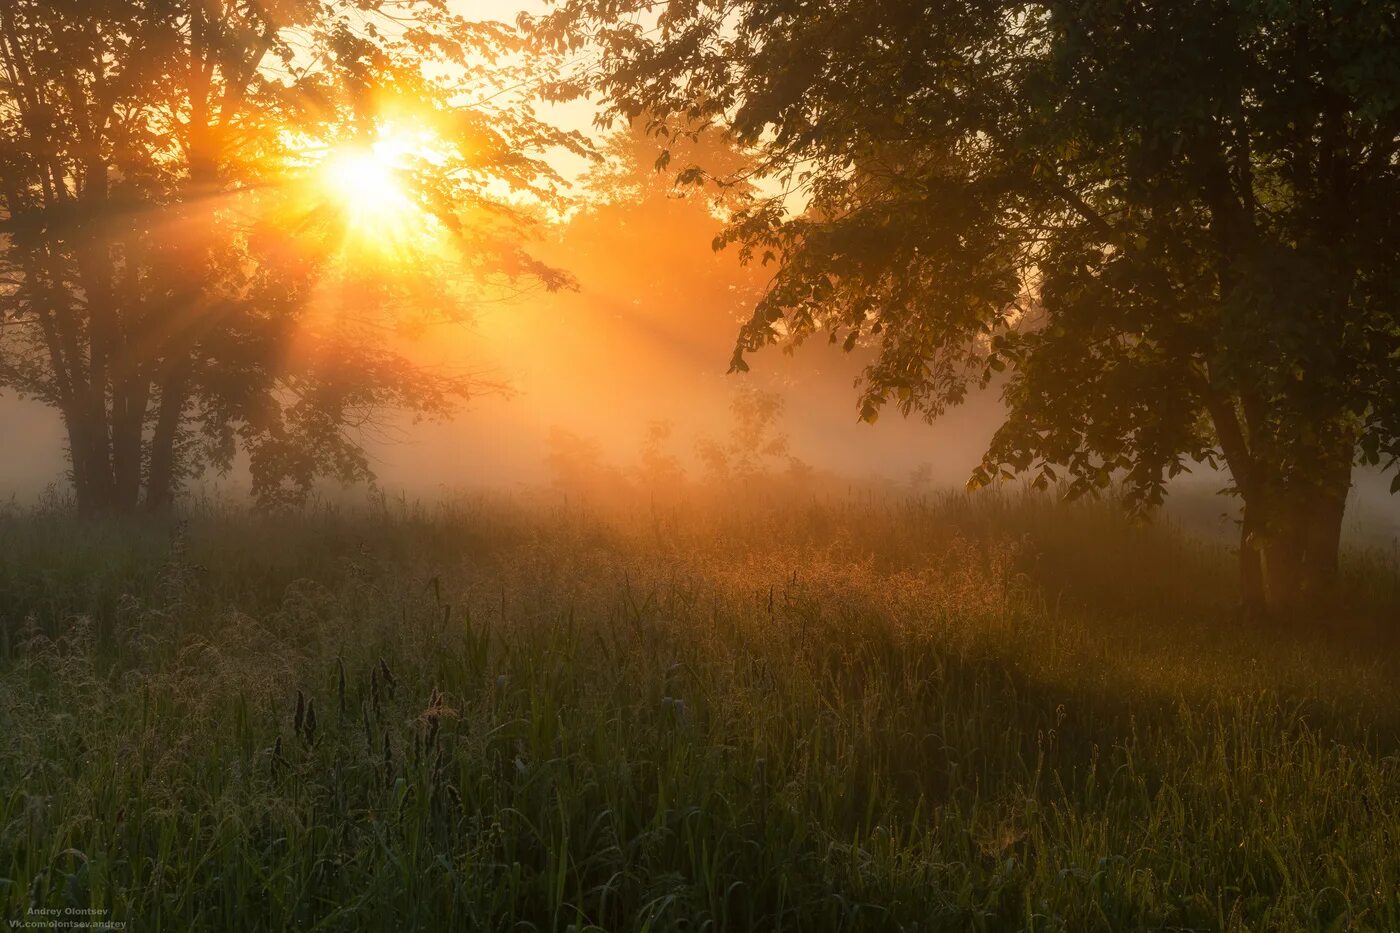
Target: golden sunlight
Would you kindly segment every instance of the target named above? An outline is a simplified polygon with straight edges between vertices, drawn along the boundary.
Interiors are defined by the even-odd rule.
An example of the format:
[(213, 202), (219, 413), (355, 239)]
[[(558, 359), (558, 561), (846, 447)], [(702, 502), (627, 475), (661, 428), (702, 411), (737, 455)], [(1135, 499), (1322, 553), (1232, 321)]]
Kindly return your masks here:
[(395, 175), (395, 167), (373, 150), (353, 153), (342, 153), (333, 158), (327, 166), (327, 174), (339, 197), (346, 205), (356, 209), (383, 210), (402, 210), (409, 205)]
[(433, 217), (420, 206), (412, 195), (409, 166), (414, 159), (430, 157), (423, 140), (392, 134), (384, 134), (370, 146), (349, 147), (335, 151), (321, 164), (320, 179), (324, 196), (336, 206), (345, 224), (346, 247), (393, 255), (401, 258), (412, 249), (420, 249), (431, 244), (437, 225)]

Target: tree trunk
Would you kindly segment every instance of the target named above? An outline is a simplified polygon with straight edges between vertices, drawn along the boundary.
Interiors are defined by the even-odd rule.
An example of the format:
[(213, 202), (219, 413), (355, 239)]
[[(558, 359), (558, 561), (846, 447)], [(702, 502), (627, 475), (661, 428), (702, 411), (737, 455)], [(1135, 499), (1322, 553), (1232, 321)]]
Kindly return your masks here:
[(80, 414), (70, 410), (65, 410), (63, 418), (68, 439), (71, 480), (77, 507), (80, 513), (91, 514), (101, 510), (98, 492), (93, 483), (93, 471), (90, 455), (90, 446), (86, 437), (86, 433)]
[(1312, 422), (1332, 429), (1323, 433), (1324, 442), (1295, 446), (1291, 458), (1305, 469), (1282, 478), (1280, 444), (1258, 396), (1245, 393), (1233, 395), (1215, 388), (1208, 374), (1200, 386), (1227, 464), (1244, 504), (1238, 555), (1244, 614), (1253, 619), (1317, 617), (1335, 608), (1342, 522), (1354, 463), (1355, 439), (1335, 417), (1323, 414)]
[(187, 399), (186, 389), (187, 381), (182, 367), (167, 376), (161, 388), (159, 408), (151, 441), (145, 504), (150, 511), (163, 511), (173, 506), (176, 489), (176, 454), (175, 447)]
[(1305, 534), (1306, 538), (1305, 553), (1310, 581), (1315, 591), (1320, 595), (1330, 598), (1334, 596), (1338, 581), (1340, 547), (1347, 496), (1351, 486), (1350, 471), (1348, 467), (1345, 480), (1315, 498), (1307, 514)]
[(142, 380), (139, 385), (125, 385), (115, 396), (112, 423), (112, 457), (115, 501), (122, 510), (134, 510), (139, 502), (142, 488), (143, 448), (147, 401), (149, 394), (149, 385)]
[(1287, 509), (1289, 514), (1270, 529), (1263, 551), (1268, 609), (1271, 615), (1281, 618), (1296, 617), (1305, 609), (1303, 602), (1307, 588), (1302, 577), (1305, 571), (1304, 541), (1292, 509)]
[(1241, 524), (1239, 549), (1238, 553), (1243, 610), (1246, 617), (1251, 620), (1260, 620), (1268, 615), (1268, 592), (1266, 588), (1263, 559), (1259, 544), (1258, 530), (1251, 518), (1251, 511), (1246, 504), (1245, 516)]
[(69, 443), (74, 491), (79, 511), (92, 514), (109, 510), (114, 506), (113, 483), (108, 447), (105, 418), (92, 410), (91, 405), (74, 405), (64, 418)]
[(1268, 615), (1279, 618), (1315, 619), (1336, 609), (1341, 533), (1347, 495), (1351, 484), (1351, 467), (1349, 463), (1335, 467), (1318, 483), (1275, 490), (1273, 501), (1246, 503), (1246, 508), (1266, 517), (1262, 547), (1265, 603)]

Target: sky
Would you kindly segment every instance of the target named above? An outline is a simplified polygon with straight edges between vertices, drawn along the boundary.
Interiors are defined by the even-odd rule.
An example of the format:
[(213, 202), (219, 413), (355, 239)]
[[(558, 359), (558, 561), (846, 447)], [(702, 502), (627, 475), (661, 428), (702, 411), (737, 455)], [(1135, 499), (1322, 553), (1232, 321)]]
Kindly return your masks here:
[[(604, 461), (624, 471), (636, 463), (649, 423), (663, 420), (672, 426), (672, 453), (697, 472), (696, 445), (729, 429), (729, 402), (745, 386), (781, 395), (786, 406), (779, 428), (788, 435), (792, 454), (818, 470), (854, 479), (905, 481), (923, 465), (935, 485), (960, 487), (978, 461), (1000, 418), (996, 392), (982, 392), (932, 425), (888, 411), (875, 426), (859, 421), (854, 385), (863, 361), (816, 339), (789, 356), (773, 348), (753, 356), (749, 375), (726, 375), (738, 326), (770, 271), (740, 267), (735, 257), (709, 247), (720, 224), (701, 202), (669, 199), (658, 183), (643, 207), (611, 206), (586, 211), (565, 227), (544, 231), (532, 248), (541, 258), (576, 275), (578, 291), (537, 295), (477, 309), (469, 323), (435, 329), (415, 352), (427, 363), (477, 371), (510, 387), (509, 394), (484, 393), (447, 424), (397, 419), (366, 442), (382, 487), (412, 495), (449, 493), (486, 486), (511, 488), (549, 483), (548, 453), (561, 430), (595, 444)], [(63, 436), (54, 412), (38, 404), (0, 395), (0, 421), (12, 442), (0, 464), (0, 493), (27, 500), (63, 475)], [(1361, 477), (1363, 508), (1350, 511), (1371, 541), (1400, 533), (1400, 505), (1383, 494), (1378, 476)], [(545, 4), (494, 0), (458, 1), (459, 10), (479, 18), (513, 19), (522, 9), (537, 13)], [(592, 133), (593, 107), (585, 101), (541, 111), (559, 125)], [(1222, 483), (1220, 476), (1199, 475), (1185, 484), (1211, 491)], [(639, 165), (648, 165), (655, 153), (638, 141), (631, 150)], [(237, 492), (244, 482), (238, 471), (214, 482)], [(573, 162), (564, 168), (575, 176), (583, 166)]]
[[(874, 426), (858, 421), (853, 384), (861, 366), (857, 360), (817, 341), (791, 357), (773, 349), (756, 357), (750, 377), (725, 375), (739, 324), (749, 311), (753, 285), (767, 278), (763, 270), (742, 271), (732, 254), (715, 255), (709, 245), (720, 224), (699, 210), (678, 210), (673, 218), (658, 218), (656, 228), (624, 230), (629, 220), (619, 212), (598, 224), (608, 245), (583, 256), (569, 250), (577, 241), (598, 242), (598, 230), (583, 234), (547, 257), (579, 278), (579, 292), (485, 311), (450, 345), (513, 385), (512, 399), (485, 397), (450, 425), (420, 426), (400, 443), (376, 450), (385, 482), (449, 487), (462, 480), (454, 453), (468, 452), (481, 475), (527, 483), (546, 478), (541, 453), (556, 426), (598, 441), (605, 456), (621, 466), (633, 459), (647, 422), (664, 419), (675, 427), (677, 454), (688, 460), (695, 440), (727, 430), (729, 398), (744, 384), (783, 394), (786, 404), (782, 429), (789, 435), (794, 454), (818, 467), (855, 476), (875, 475), (903, 479), (922, 464), (933, 464), (935, 478), (950, 485), (964, 482), (993, 430), (994, 398), (980, 398), (934, 427), (891, 417)], [(540, 13), (548, 6), (541, 0), (460, 0), (454, 5), (467, 15), (513, 21), (520, 12)], [(555, 124), (593, 135), (594, 105), (580, 101), (542, 109)]]
[[(768, 270), (741, 270), (732, 252), (716, 255), (709, 245), (721, 226), (702, 204), (673, 202), (662, 191), (647, 211), (616, 210), (580, 220), (564, 231), (547, 231), (532, 248), (543, 258), (577, 277), (578, 291), (482, 306), (467, 324), (435, 329), (416, 352), (433, 365), (477, 371), (510, 387), (509, 396), (485, 393), (448, 424), (414, 424), (403, 418), (368, 440), (372, 462), (384, 487), (413, 493), (547, 482), (546, 455), (551, 434), (561, 429), (596, 442), (605, 460), (623, 469), (635, 459), (648, 423), (663, 420), (673, 425), (675, 455), (690, 463), (697, 442), (728, 430), (728, 405), (744, 385), (782, 394), (787, 405), (781, 429), (789, 435), (793, 454), (817, 468), (858, 477), (874, 475), (903, 479), (924, 463), (934, 464), (936, 478), (950, 485), (964, 482), (991, 430), (986, 404), (975, 404), (932, 427), (891, 417), (874, 427), (858, 420), (853, 384), (860, 363), (818, 341), (790, 358), (773, 349), (756, 356), (750, 376), (726, 376), (737, 330)], [(0, 395), (0, 423), (17, 427), (25, 442), (0, 463), (0, 490), (23, 499), (34, 495), (62, 474), (63, 435), (54, 413), (42, 405)], [(541, 109), (555, 124), (593, 135), (594, 105), (581, 101)], [(541, 11), (545, 4), (485, 0), (457, 5), (470, 15), (511, 20), (522, 10)], [(656, 153), (648, 142), (634, 153), (645, 176)], [(586, 166), (572, 159), (559, 167), (576, 178)], [(236, 489), (240, 475), (225, 481)]]
[[(737, 329), (767, 271), (741, 269), (731, 253), (716, 255), (709, 245), (720, 225), (701, 205), (666, 204), (663, 194), (659, 210), (640, 218), (622, 210), (582, 221), (582, 232), (547, 233), (534, 249), (551, 263), (577, 276), (579, 291), (481, 307), (468, 324), (437, 329), (419, 350), (432, 364), (478, 371), (510, 386), (510, 395), (483, 394), (449, 424), (395, 423), (368, 442), (374, 468), (384, 486), (413, 492), (547, 482), (545, 460), (550, 434), (559, 428), (595, 441), (606, 460), (624, 469), (635, 457), (648, 423), (664, 419), (673, 425), (675, 454), (692, 461), (696, 442), (727, 431), (729, 400), (744, 385), (782, 394), (787, 406), (781, 429), (789, 435), (793, 454), (818, 468), (855, 476), (904, 477), (924, 463), (935, 464), (935, 477), (952, 485), (964, 481), (992, 429), (987, 404), (973, 404), (934, 427), (890, 417), (875, 427), (858, 421), (853, 384), (860, 363), (819, 342), (790, 357), (772, 349), (757, 356), (750, 376), (726, 376)], [(23, 498), (32, 496), (62, 473), (63, 436), (53, 412), (38, 404), (0, 396), (0, 422), (18, 427), (24, 443), (0, 463), (0, 489)], [(541, 12), (545, 3), (504, 0), (460, 0), (455, 6), (470, 17), (512, 20), (522, 11)], [(540, 109), (556, 125), (593, 135), (594, 105), (579, 101)], [(571, 159), (559, 167), (575, 178), (587, 166)], [(645, 169), (656, 156), (648, 143), (636, 155)]]

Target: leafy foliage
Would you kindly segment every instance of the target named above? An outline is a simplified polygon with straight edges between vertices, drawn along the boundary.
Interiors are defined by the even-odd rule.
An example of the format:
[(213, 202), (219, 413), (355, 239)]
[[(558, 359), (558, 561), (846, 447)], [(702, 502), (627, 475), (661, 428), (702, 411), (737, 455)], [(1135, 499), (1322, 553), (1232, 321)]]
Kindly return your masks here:
[[(474, 386), (471, 378), (422, 370), (397, 339), (426, 315), (405, 312), (431, 291), (435, 316), (460, 317), (482, 292), (568, 285), (567, 277), (532, 259), (520, 245), (536, 209), (558, 204), (559, 179), (540, 156), (551, 145), (584, 151), (583, 141), (539, 122), (517, 96), (498, 92), (520, 77), (520, 40), (502, 24), (470, 22), (433, 0), (360, 3), (133, 0), (17, 2), (0, 11), (0, 214), (5, 236), (0, 243), (0, 384), (58, 408), (68, 430), (75, 488), (85, 508), (131, 508), (141, 496), (156, 508), (169, 502), (182, 480), (208, 466), (228, 469), (238, 448), (251, 458), (255, 494), (266, 504), (300, 499), (318, 475), (365, 478), (369, 469), (354, 431), (386, 408), (441, 414)], [(433, 139), (431, 154), (410, 153), (394, 168), (398, 187), (447, 248), (416, 266), (400, 253), (371, 277), (347, 210), (315, 195), (315, 171), (329, 152), (372, 147), (385, 127)], [(396, 250), (395, 231), (376, 230), (376, 250)]]
[(1400, 452), (1400, 324), (1395, 311), (1400, 292), (1400, 10), (1363, 0), (1034, 3), (967, 0), (927, 3), (781, 0), (671, 3), (562, 0), (531, 27), (555, 48), (593, 48), (600, 59), (585, 81), (561, 82), (555, 93), (599, 90), (615, 116), (645, 121), (662, 140), (717, 125), (751, 148), (768, 187), (735, 212), (720, 245), (736, 244), (744, 257), (777, 265), (771, 286), (740, 335), (732, 368), (745, 370), (749, 353), (774, 342), (795, 344), (820, 331), (849, 348), (872, 344), (879, 354), (866, 371), (859, 406), (868, 421), (888, 405), (934, 418), (977, 386), (1001, 386), (1009, 414), (971, 483), (1031, 470), (1041, 485), (1064, 481), (1073, 495), (1104, 487), (1121, 474), (1139, 507), (1161, 502), (1167, 479), (1197, 463), (1225, 460), (1247, 507), (1241, 552), (1247, 585), (1259, 573), (1257, 550), (1268, 549), (1271, 584), (1283, 599), (1292, 579), (1330, 579), (1353, 460), (1393, 467)]
[(751, 482), (765, 474), (773, 461), (799, 464), (791, 454), (788, 436), (779, 429), (785, 403), (783, 398), (776, 393), (745, 386), (733, 394), (730, 406), (732, 423), (725, 439), (703, 438), (697, 443), (697, 454), (711, 476), (724, 480), (736, 479)]

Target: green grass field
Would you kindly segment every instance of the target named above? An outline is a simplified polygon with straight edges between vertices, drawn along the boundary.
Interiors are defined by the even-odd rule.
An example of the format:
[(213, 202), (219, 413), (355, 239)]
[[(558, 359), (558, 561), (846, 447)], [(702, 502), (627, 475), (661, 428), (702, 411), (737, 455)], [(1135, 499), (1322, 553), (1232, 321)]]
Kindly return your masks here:
[[(138, 930), (854, 930), (1400, 930), (1400, 667), (1385, 630), (1346, 623), (1298, 633), (1248, 628), (1236, 621), (1229, 552), (1158, 527), (1134, 527), (1106, 507), (991, 494), (899, 502), (884, 499), (655, 510), (628, 524), (569, 507), (486, 499), (427, 509), (387, 503), (274, 518), (196, 506), (183, 524), (86, 524), (53, 508), (0, 516), (0, 915), (13, 925), (68, 907)], [(1354, 555), (1347, 590), (1374, 616), (1398, 606), (1395, 567)]]

